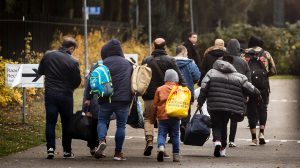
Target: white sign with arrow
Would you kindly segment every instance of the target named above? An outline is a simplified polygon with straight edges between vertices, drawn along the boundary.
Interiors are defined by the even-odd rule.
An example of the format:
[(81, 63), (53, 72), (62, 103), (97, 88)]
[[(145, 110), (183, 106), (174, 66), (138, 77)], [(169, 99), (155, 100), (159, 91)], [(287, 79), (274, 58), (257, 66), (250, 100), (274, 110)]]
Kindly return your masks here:
[(6, 86), (15, 87), (25, 87), (30, 88), (28, 87), (36, 88), (40, 88), (44, 87), (44, 76), (40, 76), (37, 72), (39, 64), (6, 64), (5, 70), (6, 74), (6, 82), (5, 80)]

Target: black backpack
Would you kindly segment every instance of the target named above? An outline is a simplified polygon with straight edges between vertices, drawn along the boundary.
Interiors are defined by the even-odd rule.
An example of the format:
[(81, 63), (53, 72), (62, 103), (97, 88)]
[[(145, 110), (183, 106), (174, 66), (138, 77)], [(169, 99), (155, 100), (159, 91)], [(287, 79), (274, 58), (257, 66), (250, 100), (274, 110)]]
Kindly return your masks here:
[(251, 73), (251, 82), (254, 86), (260, 90), (264, 90), (269, 88), (269, 84), (268, 73), (264, 64), (265, 59), (266, 59), (263, 54), (264, 54), (264, 51), (257, 52), (253, 50), (251, 50), (245, 53), (245, 58), (248, 63)]

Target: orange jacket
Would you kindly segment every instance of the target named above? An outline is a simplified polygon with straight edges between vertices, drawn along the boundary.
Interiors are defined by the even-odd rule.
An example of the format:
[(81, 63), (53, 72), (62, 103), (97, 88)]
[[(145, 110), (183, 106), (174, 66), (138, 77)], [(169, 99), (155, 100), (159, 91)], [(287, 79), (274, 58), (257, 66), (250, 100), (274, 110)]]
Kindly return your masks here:
[(169, 119), (165, 111), (165, 108), (166, 102), (171, 91), (173, 87), (174, 86), (178, 85), (177, 83), (173, 82), (167, 82), (162, 86), (157, 88), (157, 90), (156, 90), (153, 102), (151, 106), (150, 112), (151, 114), (151, 123), (154, 123), (156, 119), (160, 120), (164, 120)]

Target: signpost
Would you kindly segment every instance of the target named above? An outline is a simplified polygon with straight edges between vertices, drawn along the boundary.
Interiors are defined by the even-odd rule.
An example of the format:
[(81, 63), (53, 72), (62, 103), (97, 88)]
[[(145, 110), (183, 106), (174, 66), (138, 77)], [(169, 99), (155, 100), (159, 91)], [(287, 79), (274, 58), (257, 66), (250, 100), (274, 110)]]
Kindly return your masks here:
[(44, 86), (44, 76), (40, 76), (37, 72), (39, 64), (6, 64), (5, 67), (5, 85), (9, 87), (22, 87), (23, 96), (22, 115), (22, 122), (25, 123), (26, 105), (26, 88), (43, 88)]

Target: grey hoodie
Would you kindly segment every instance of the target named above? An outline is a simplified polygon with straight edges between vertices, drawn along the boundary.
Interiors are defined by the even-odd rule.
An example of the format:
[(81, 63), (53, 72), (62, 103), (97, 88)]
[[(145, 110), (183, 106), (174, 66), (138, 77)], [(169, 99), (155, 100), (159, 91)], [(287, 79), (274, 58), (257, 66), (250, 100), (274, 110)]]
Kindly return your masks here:
[(245, 103), (246, 101), (244, 93), (246, 93), (257, 96), (261, 93), (248, 81), (246, 76), (237, 72), (233, 65), (228, 62), (221, 60), (217, 60), (213, 65), (213, 69), (210, 70), (203, 79), (201, 85), (200, 95), (198, 99), (199, 106), (202, 106), (206, 99), (207, 99), (208, 112), (214, 111), (218, 111), (234, 113), (242, 114), (245, 113), (246, 104)]

